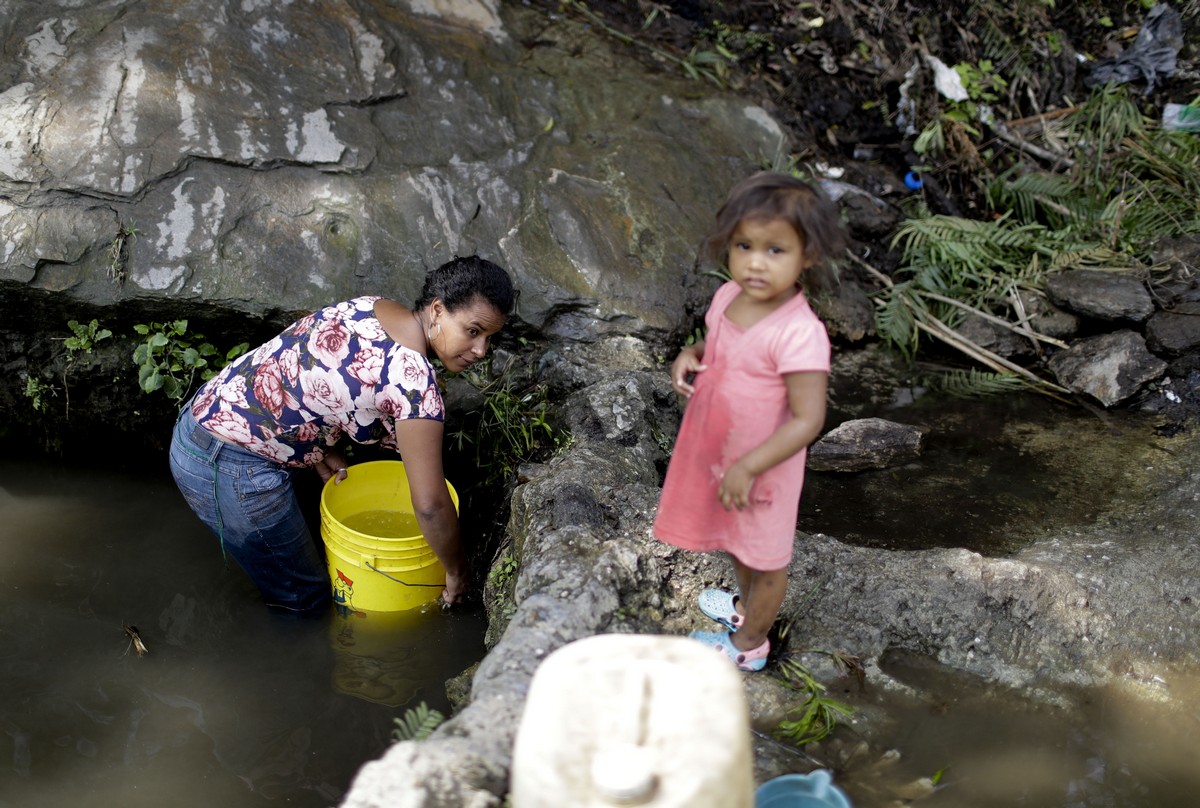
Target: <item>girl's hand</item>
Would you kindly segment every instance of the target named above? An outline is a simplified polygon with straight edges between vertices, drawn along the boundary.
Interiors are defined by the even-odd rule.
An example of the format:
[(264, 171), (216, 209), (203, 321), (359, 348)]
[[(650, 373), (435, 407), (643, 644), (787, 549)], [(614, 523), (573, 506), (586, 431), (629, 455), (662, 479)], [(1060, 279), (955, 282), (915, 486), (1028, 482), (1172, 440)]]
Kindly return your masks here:
[(702, 343), (683, 349), (674, 361), (671, 368), (672, 385), (675, 392), (689, 398), (696, 391), (689, 379), (692, 375), (706, 370), (707, 366), (702, 363)]
[(741, 510), (749, 506), (749, 495), (756, 476), (748, 472), (741, 463), (736, 463), (723, 474), (718, 490), (718, 497), (726, 511), (734, 508)]

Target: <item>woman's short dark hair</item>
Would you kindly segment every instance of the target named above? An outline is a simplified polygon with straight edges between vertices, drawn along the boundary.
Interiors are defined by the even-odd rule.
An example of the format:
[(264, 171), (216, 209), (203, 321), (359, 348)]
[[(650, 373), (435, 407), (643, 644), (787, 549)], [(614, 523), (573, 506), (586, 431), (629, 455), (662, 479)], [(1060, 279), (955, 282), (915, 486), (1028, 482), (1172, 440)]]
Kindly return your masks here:
[(477, 256), (456, 257), (427, 274), (422, 290), (414, 304), (414, 308), (418, 310), (425, 308), (435, 299), (440, 299), (449, 311), (456, 311), (469, 304), (477, 297), (482, 297), (506, 317), (511, 313), (515, 303), (516, 294), (509, 274), (501, 267)]

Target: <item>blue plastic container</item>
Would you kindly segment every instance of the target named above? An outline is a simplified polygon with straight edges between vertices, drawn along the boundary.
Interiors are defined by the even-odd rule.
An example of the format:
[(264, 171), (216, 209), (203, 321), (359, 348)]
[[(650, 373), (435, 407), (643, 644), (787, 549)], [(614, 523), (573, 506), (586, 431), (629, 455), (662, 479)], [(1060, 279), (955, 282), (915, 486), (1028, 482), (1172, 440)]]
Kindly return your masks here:
[(777, 777), (761, 785), (757, 790), (755, 796), (755, 808), (852, 808), (851, 803), (841, 789), (832, 784), (832, 776), (828, 770), (820, 769), (807, 774), (791, 774)]

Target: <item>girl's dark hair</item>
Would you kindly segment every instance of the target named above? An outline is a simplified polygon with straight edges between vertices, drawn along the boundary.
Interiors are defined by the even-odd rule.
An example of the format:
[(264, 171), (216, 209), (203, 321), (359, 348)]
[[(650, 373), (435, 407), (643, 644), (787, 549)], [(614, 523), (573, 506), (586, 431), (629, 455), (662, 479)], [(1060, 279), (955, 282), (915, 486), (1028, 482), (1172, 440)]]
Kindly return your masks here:
[(835, 280), (830, 259), (837, 257), (845, 247), (846, 239), (837, 207), (819, 187), (785, 174), (774, 172), (759, 172), (739, 182), (732, 188), (726, 201), (717, 213), (715, 226), (704, 245), (705, 258), (726, 265), (732, 236), (740, 221), (778, 218), (787, 221), (801, 238), (808, 267), (801, 278), (809, 289), (815, 291), (830, 288)]
[(506, 317), (511, 313), (517, 296), (510, 277), (504, 269), (489, 261), (476, 256), (455, 258), (428, 273), (421, 291), (413, 306), (417, 311), (428, 306), (435, 298), (441, 300), (449, 311), (456, 311), (469, 304), (477, 297), (482, 297)]

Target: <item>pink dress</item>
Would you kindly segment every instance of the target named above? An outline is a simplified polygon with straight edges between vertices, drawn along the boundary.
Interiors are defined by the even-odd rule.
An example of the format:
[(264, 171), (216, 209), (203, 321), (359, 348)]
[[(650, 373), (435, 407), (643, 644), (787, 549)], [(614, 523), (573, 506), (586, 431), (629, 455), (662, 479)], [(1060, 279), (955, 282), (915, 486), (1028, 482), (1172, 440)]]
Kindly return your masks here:
[(784, 374), (830, 371), (830, 345), (826, 329), (801, 293), (746, 330), (725, 318), (725, 311), (741, 290), (735, 282), (727, 282), (717, 290), (706, 316), (707, 333), (703, 363), (709, 368), (695, 377), (695, 391), (687, 405), (666, 476), (654, 526), (655, 535), (662, 541), (693, 551), (725, 550), (753, 570), (782, 570), (790, 563), (806, 460), (806, 449), (757, 477), (750, 491), (750, 504), (746, 509), (726, 511), (716, 496), (723, 472), (791, 417)]

